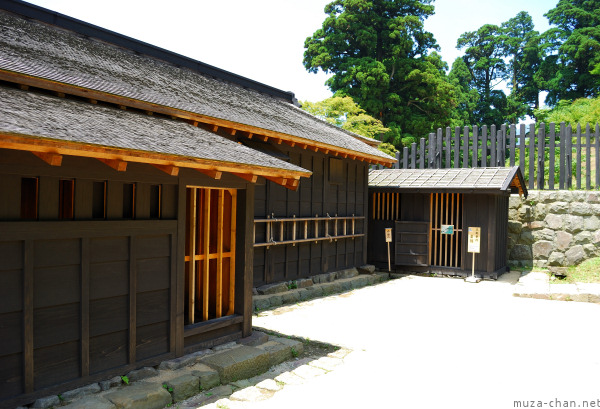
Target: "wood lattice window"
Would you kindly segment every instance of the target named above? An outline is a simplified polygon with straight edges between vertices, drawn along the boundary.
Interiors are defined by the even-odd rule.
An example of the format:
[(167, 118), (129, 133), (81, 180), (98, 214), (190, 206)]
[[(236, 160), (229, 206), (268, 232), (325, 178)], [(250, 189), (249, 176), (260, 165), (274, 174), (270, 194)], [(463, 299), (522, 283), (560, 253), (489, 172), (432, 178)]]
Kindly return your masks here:
[[(461, 268), (461, 258), (462, 254), (461, 249), (463, 226), (462, 207), (463, 199), (463, 195), (459, 193), (432, 193), (430, 196), (430, 265), (436, 266), (457, 268)], [(453, 230), (452, 234), (442, 234), (442, 225), (453, 225)]]
[(372, 199), (371, 207), (373, 220), (400, 220), (400, 193), (378, 192), (374, 192), (371, 197)]
[(186, 324), (192, 324), (234, 314), (235, 286), (235, 255), (236, 211), (237, 191), (233, 189), (216, 189), (188, 187), (186, 195), (186, 243), (185, 266), (186, 275), (185, 282), (185, 318)]

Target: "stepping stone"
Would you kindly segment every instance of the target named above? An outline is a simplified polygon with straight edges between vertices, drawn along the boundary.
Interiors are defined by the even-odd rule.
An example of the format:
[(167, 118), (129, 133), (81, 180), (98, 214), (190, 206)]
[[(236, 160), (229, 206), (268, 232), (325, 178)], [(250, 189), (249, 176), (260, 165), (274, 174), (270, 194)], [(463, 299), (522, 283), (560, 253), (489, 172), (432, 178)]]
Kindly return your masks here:
[(87, 396), (81, 399), (65, 406), (61, 406), (61, 409), (116, 409), (116, 406), (104, 398)]
[(328, 371), (332, 371), (336, 366), (338, 366), (344, 362), (340, 359), (328, 357), (322, 357), (317, 360), (310, 362), (309, 365), (318, 368)]
[(234, 392), (229, 398), (230, 400), (235, 401), (248, 401), (253, 402), (262, 401), (267, 399), (273, 396), (274, 392), (264, 389), (260, 389), (253, 386)]
[(278, 384), (275, 380), (271, 379), (265, 379), (265, 380), (257, 384), (256, 387), (261, 389), (265, 389), (271, 391), (276, 392), (282, 389), (283, 387), (282, 385)]
[(220, 385), (220, 378), (218, 372), (206, 365), (202, 364), (198, 364), (194, 366), (193, 365), (191, 374), (194, 376), (199, 377), (200, 381), (200, 386), (202, 390), (207, 390)]
[(240, 344), (248, 346), (258, 346), (268, 342), (268, 335), (263, 332), (259, 331), (253, 331), (251, 335), (247, 337), (241, 339), (236, 342)]
[(266, 343), (257, 347), (269, 353), (269, 358), (270, 366), (273, 366), (292, 358), (292, 353), (291, 346), (286, 345), (282, 343), (274, 341), (270, 341)]
[(243, 345), (236, 348), (216, 353), (202, 359), (202, 363), (206, 364), (218, 372), (222, 384), (224, 384), (241, 379), (249, 378), (267, 371), (270, 365), (269, 353), (258, 348)]
[(320, 376), (326, 373), (326, 371), (322, 369), (310, 366), (311, 365), (303, 365), (293, 370), (295, 371), (291, 372), (298, 376), (305, 379), (310, 379), (315, 377)]
[(146, 383), (140, 382), (106, 394), (104, 397), (114, 404), (118, 409), (162, 409), (166, 406), (172, 403), (172, 398), (168, 391), (160, 384), (156, 383)]
[[(288, 347), (290, 347), (290, 352), (292, 348), (297, 352), (297, 355), (301, 355), (304, 351), (304, 346), (302, 342), (293, 339), (278, 337), (272, 337), (274, 336), (270, 337), (270, 341), (274, 341), (284, 345)], [(292, 351), (290, 353), (293, 355)]]
[(290, 385), (300, 385), (304, 383), (304, 379), (297, 375), (291, 372), (285, 372), (275, 377), (275, 381)]
[(182, 375), (165, 382), (168, 392), (170, 392), (174, 402), (182, 401), (190, 397), (194, 396), (198, 394), (200, 390), (200, 381), (199, 377), (191, 375)]

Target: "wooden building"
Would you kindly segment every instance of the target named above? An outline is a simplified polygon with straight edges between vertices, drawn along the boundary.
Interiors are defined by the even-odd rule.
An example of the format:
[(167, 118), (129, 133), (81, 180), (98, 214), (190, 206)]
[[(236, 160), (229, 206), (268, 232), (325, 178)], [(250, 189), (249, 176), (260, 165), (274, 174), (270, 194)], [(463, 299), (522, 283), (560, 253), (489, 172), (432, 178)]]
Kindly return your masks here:
[[(278, 214), (280, 206), (300, 212), (329, 186), (310, 181), (310, 194), (302, 188), (314, 171), (360, 180), (366, 185), (366, 163), (389, 164), (393, 160), (358, 138), (305, 113), (297, 107), (294, 95), (30, 4), (11, 0), (0, 4), (0, 300), (0, 407), (12, 407), (83, 385), (250, 334), (255, 236), (255, 204)], [(342, 212), (322, 204), (306, 212)], [(280, 204), (291, 191), (298, 202)], [(365, 216), (361, 209), (342, 208)]]
[(385, 228), (393, 228), (392, 240), (390, 244), (391, 264), (393, 269), (461, 276), (470, 275), (473, 267), (472, 254), (467, 252), (467, 232), (469, 227), (481, 227), (481, 243), (480, 252), (475, 259), (475, 272), (477, 276), (495, 279), (507, 269), (508, 199), (511, 193), (528, 194), (519, 167), (506, 168), (434, 169), (408, 169), (372, 170), (369, 175), (369, 262), (387, 270), (388, 256), (385, 238)]

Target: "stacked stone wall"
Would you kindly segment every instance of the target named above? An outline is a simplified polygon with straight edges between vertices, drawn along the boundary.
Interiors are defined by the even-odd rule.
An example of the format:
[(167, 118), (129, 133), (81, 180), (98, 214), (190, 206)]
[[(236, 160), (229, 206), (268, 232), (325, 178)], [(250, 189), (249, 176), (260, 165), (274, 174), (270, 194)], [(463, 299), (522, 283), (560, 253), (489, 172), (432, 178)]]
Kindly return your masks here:
[(565, 267), (576, 265), (587, 259), (600, 255), (600, 193), (591, 191), (530, 191), (527, 199), (512, 194), (509, 203), (508, 241), (508, 265), (512, 267), (529, 267), (533, 266), (542, 268)]

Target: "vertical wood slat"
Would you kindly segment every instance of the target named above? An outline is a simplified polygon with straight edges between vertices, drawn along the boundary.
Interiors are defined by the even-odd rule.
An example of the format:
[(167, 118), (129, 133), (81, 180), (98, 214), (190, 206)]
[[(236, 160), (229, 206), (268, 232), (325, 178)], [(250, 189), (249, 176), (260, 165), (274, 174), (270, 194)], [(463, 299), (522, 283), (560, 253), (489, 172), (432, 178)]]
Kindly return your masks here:
[(209, 286), (210, 262), (209, 258), (210, 250), (210, 231), (211, 227), (210, 214), (211, 208), (210, 204), (211, 198), (211, 189), (205, 189), (203, 215), (203, 246), (202, 253), (204, 260), (202, 275), (202, 320), (204, 321), (208, 320), (209, 314)]
[(544, 189), (545, 181), (545, 127), (544, 123), (540, 123), (538, 134), (538, 143), (537, 162), (538, 166), (537, 185), (538, 189), (540, 190)]
[(463, 129), (463, 148), (462, 146), (463, 152), (462, 167), (464, 168), (468, 168), (469, 166), (469, 128), (470, 127), (466, 126)]
[(430, 205), (429, 224), (428, 245), (428, 265), (432, 265), (433, 262), (432, 257), (432, 250), (433, 252), (432, 245), (433, 223), (433, 213), (432, 215), (433, 209), (433, 193), (430, 193)]
[(496, 141), (497, 134), (496, 127), (495, 125), (491, 125), (490, 130), (490, 166), (492, 167), (496, 166), (496, 155), (497, 149), (496, 151), (497, 139)]
[[(448, 235), (444, 235), (444, 265), (448, 267)], [(450, 194), (446, 193), (444, 194), (445, 198), (445, 224), (448, 224), (448, 211), (449, 207), (448, 200), (449, 195)]]
[(404, 146), (406, 147), (403, 147), (403, 168), (406, 169), (408, 168), (408, 147)]
[(439, 226), (438, 219), (438, 193), (435, 193), (435, 206), (434, 221), (435, 219), (434, 226), (435, 231), (434, 242), (434, 262), (437, 266), (437, 248), (438, 224)]
[(411, 144), (411, 152), (410, 169), (416, 169), (417, 148), (417, 144), (414, 142), (412, 143)]
[(501, 127), (501, 139), (500, 137), (501, 142), (499, 145), (499, 152), (497, 156), (498, 160), (498, 166), (503, 167), (505, 167), (506, 161), (506, 145), (507, 147), (506, 140), (506, 124), (502, 124)]
[(136, 250), (136, 237), (132, 235), (129, 242), (129, 311), (129, 364), (135, 364), (136, 360), (137, 338), (137, 273), (136, 261), (137, 257)]
[(595, 130), (595, 172), (596, 170), (595, 185), (596, 189), (600, 188), (600, 125), (596, 123)]
[(572, 176), (573, 178), (572, 171), (572, 128), (569, 124), (566, 129), (565, 152), (565, 167), (566, 175), (565, 180), (566, 184), (565, 188), (569, 190), (572, 186)]
[(534, 189), (535, 171), (534, 166), (534, 162), (533, 158), (535, 157), (535, 124), (530, 124), (529, 139), (529, 189), (532, 190)]
[(427, 153), (428, 153), (427, 157), (428, 159), (427, 164), (427, 168), (435, 168), (434, 160), (435, 156), (435, 150), (436, 146), (435, 139), (435, 134), (433, 133), (429, 133), (427, 149)]
[(196, 253), (196, 233), (197, 195), (199, 189), (193, 188), (188, 188), (189, 198), (189, 216), (188, 225), (190, 237), (189, 240), (189, 253), (188, 276), (188, 315), (190, 323), (191, 324), (195, 322), (195, 289), (196, 263), (195, 259)]
[(548, 186), (549, 190), (554, 190), (554, 181), (555, 171), (554, 173), (555, 165), (555, 124), (550, 122), (549, 135), (549, 173)]
[(25, 393), (32, 393), (34, 390), (34, 351), (33, 338), (34, 334), (33, 321), (33, 314), (34, 310), (33, 305), (34, 277), (33, 265), (34, 255), (34, 246), (32, 240), (24, 240), (23, 265), (23, 306), (24, 324), (23, 328), (24, 344), (24, 357), (23, 361), (24, 365), (23, 371), (24, 377), (24, 389)]
[(454, 168), (460, 168), (460, 127), (456, 126), (455, 128), (454, 145)]
[(526, 129), (525, 124), (521, 124), (520, 126), (519, 145), (519, 165), (521, 169), (522, 174), (524, 175), (525, 173), (525, 139)]
[[(451, 200), (450, 211), (450, 222), (454, 227), (453, 235), (457, 235), (456, 229), (456, 225), (454, 219), (454, 193), (451, 193), (450, 196)], [(449, 251), (450, 261), (450, 266), (454, 268), (453, 257), (453, 248), (454, 248), (453, 244), (454, 240), (452, 235), (449, 241), (450, 241), (450, 247)]]
[(442, 129), (438, 128), (437, 132), (436, 145), (437, 146), (435, 155), (436, 168), (440, 169), (441, 167), (442, 169), (442, 160), (443, 144), (443, 140)]
[(487, 125), (483, 125), (482, 128), (482, 133), (481, 154), (481, 167), (487, 167), (488, 162), (487, 158), (488, 152), (488, 134)]
[(566, 134), (565, 123), (561, 121), (559, 131), (559, 162), (560, 160), (559, 167), (559, 188), (564, 190), (565, 186), (566, 177), (566, 171), (565, 167), (566, 163), (565, 159), (566, 139)]
[(236, 262), (235, 264), (236, 256), (236, 245), (237, 223), (236, 215), (237, 213), (237, 190), (234, 189), (230, 190), (231, 198), (231, 227), (230, 252), (231, 256), (230, 260), (229, 279), (229, 302), (228, 315), (234, 314), (235, 298), (235, 282)]
[(216, 286), (216, 318), (220, 318), (222, 316), (223, 302), (223, 237), (224, 215), (224, 190), (219, 188), (218, 193), (217, 222), (217, 263)]
[(478, 126), (474, 124), (473, 129), (473, 136), (472, 141), (473, 139), (472, 150), (472, 166), (473, 168), (478, 167), (478, 142), (479, 144)]
[(420, 150), (419, 163), (419, 167), (420, 169), (424, 169), (425, 167), (425, 140), (426, 139), (422, 138), (420, 140)]
[[(462, 223), (459, 227), (458, 223), (460, 216), (460, 212), (462, 212), (462, 194), (458, 193), (457, 194), (456, 219), (457, 227), (457, 231), (458, 231), (460, 226), (461, 233), (463, 231), (462, 227)], [(458, 253), (459, 255), (459, 236), (457, 232), (455, 239), (455, 261), (456, 267), (460, 267), (459, 262)]]
[(515, 166), (515, 161), (516, 139), (516, 127), (513, 123), (510, 126), (510, 132), (509, 136), (510, 142), (509, 154), (510, 158), (510, 162), (509, 162), (511, 167)]
[(581, 189), (581, 163), (582, 159), (581, 138), (581, 128), (580, 124), (577, 124), (576, 133), (576, 153), (577, 157), (576, 164), (576, 185), (577, 189)]
[(587, 124), (586, 125), (586, 189), (589, 190), (591, 189), (591, 136), (590, 127), (589, 123)]
[(450, 127), (446, 127), (445, 138), (445, 168), (451, 168), (451, 129)]
[(395, 154), (396, 163), (394, 165), (394, 169), (398, 169), (402, 166), (399, 165), (401, 164), (400, 157), (401, 156), (400, 151), (397, 151)]
[(81, 376), (84, 377), (89, 376), (90, 367), (89, 354), (90, 341), (89, 337), (90, 333), (90, 323), (89, 319), (90, 305), (90, 238), (81, 238), (81, 299), (80, 306), (81, 332), (80, 339), (81, 343), (80, 347), (81, 357)]

